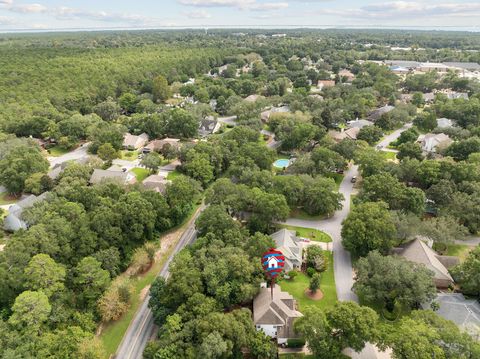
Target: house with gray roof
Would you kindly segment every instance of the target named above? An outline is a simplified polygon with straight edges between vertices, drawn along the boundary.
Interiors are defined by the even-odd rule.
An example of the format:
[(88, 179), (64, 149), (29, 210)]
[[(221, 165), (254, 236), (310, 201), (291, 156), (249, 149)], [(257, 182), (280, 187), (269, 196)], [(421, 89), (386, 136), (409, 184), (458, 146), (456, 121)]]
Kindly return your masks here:
[(136, 182), (136, 178), (134, 174), (126, 171), (95, 169), (92, 174), (90, 178), (89, 183), (93, 185), (99, 183), (112, 181), (121, 184), (132, 184)]
[(447, 118), (439, 118), (435, 121), (437, 121), (437, 127), (440, 128), (450, 128), (454, 126), (454, 124), (452, 120)]
[(463, 70), (476, 71), (480, 71), (480, 66), (478, 63), (472, 62), (444, 62), (445, 65), (450, 67), (459, 69)]
[(382, 115), (391, 111), (396, 107), (389, 105), (385, 105), (385, 106), (378, 108), (374, 110), (369, 113), (367, 119), (374, 122), (378, 120)]
[(257, 330), (262, 331), (269, 336), (277, 339), (278, 344), (286, 343), (289, 338), (295, 338), (294, 325), (295, 319), (303, 316), (296, 308), (296, 301), (289, 293), (281, 291), (278, 285), (275, 285), (273, 289), (273, 298), (271, 294), (271, 288), (261, 288), (259, 294), (254, 298), (253, 305), (253, 320)]
[(295, 231), (287, 230), (289, 229), (282, 229), (270, 235), (275, 243), (275, 248), (283, 253), (285, 257), (285, 264), (284, 271), (287, 273), (294, 269), (298, 269), (301, 267), (303, 259), (302, 247), (300, 243), (301, 241), (296, 235)]
[(374, 125), (374, 123), (370, 121), (364, 119), (360, 119), (358, 120), (350, 121), (347, 123), (349, 128), (357, 128), (361, 129), (364, 127), (370, 126)]
[(395, 249), (395, 253), (414, 263), (422, 264), (434, 273), (434, 282), (437, 288), (447, 288), (453, 285), (454, 281), (448, 270), (450, 268), (456, 264), (458, 264), (458, 260), (456, 257), (444, 256), (440, 256), (423, 241), (419, 238), (407, 243), (404, 247)]
[(158, 139), (154, 140), (148, 143), (142, 150), (143, 153), (158, 152), (160, 152), (164, 147), (164, 146), (168, 145), (175, 149), (175, 150), (179, 150), (181, 148), (181, 144), (180, 139), (172, 138), (170, 138), (166, 137), (168, 138)]
[(418, 137), (417, 141), (421, 146), (423, 152), (428, 153), (436, 153), (440, 149), (447, 147), (454, 142), (449, 136), (443, 133), (433, 134), (435, 133), (429, 133), (427, 134), (423, 134)]
[(215, 117), (211, 116), (206, 117), (200, 121), (198, 132), (201, 138), (202, 137), (206, 137), (209, 135), (216, 133), (220, 129), (221, 125), (221, 124)]
[(159, 175), (155, 175), (155, 174), (149, 176), (143, 180), (142, 184), (144, 188), (155, 191), (159, 193), (164, 194), (166, 190), (167, 185), (171, 182), (170, 181), (166, 179), (166, 177)]
[(5, 217), (3, 226), (5, 231), (12, 232), (17, 231), (21, 229), (27, 229), (28, 225), (23, 219), (22, 216), (24, 210), (33, 207), (37, 203), (42, 201), (46, 199), (48, 192), (46, 192), (38, 196), (32, 194), (9, 207), (8, 211), (8, 215)]

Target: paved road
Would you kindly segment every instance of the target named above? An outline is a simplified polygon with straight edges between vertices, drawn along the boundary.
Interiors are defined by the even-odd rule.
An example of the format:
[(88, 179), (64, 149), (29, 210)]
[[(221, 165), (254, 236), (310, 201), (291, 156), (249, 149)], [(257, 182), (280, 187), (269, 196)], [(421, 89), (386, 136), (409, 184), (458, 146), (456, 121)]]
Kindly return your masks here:
[(57, 165), (65, 162), (73, 160), (77, 160), (86, 156), (87, 154), (88, 143), (84, 144), (73, 151), (67, 153), (61, 156), (57, 157), (51, 157), (53, 156), (46, 157), (50, 164), (51, 169), (52, 168)]
[[(116, 359), (142, 359), (144, 350), (147, 343), (153, 335), (155, 331), (155, 327), (151, 311), (148, 307), (148, 302), (151, 296), (148, 294), (136, 314), (129, 326), (119, 347), (116, 354)], [(203, 205), (192, 219), (191, 224), (182, 235), (175, 248), (172, 254), (168, 259), (159, 274), (159, 275), (167, 279), (169, 275), (169, 266), (175, 254), (181, 250), (186, 246), (194, 242), (197, 235), (194, 224), (197, 217), (205, 207)]]
[(237, 116), (230, 116), (226, 117), (218, 117), (217, 120), (219, 122), (228, 125), (235, 126), (237, 125), (236, 118), (237, 120)]
[(396, 140), (401, 134), (403, 132), (408, 129), (412, 127), (413, 123), (407, 123), (401, 128), (384, 137), (378, 144), (377, 146), (381, 146), (383, 150), (384, 150), (388, 151), (390, 149), (387, 148), (390, 143)]
[(455, 240), (456, 245), (457, 244), (473, 246), (476, 246), (480, 244), (480, 237), (468, 237), (464, 240)]
[(354, 301), (358, 302), (358, 298), (351, 289), (353, 285), (353, 271), (349, 252), (344, 249), (341, 243), (341, 227), (342, 222), (347, 216), (350, 210), (350, 197), (353, 191), (353, 184), (351, 180), (353, 176), (358, 176), (358, 166), (354, 165), (347, 171), (338, 191), (344, 195), (343, 206), (341, 210), (337, 211), (332, 217), (325, 220), (317, 220), (289, 219), (285, 222), (290, 225), (317, 229), (324, 231), (332, 237), (333, 243), (334, 267), (334, 272), (338, 299), (342, 301)]

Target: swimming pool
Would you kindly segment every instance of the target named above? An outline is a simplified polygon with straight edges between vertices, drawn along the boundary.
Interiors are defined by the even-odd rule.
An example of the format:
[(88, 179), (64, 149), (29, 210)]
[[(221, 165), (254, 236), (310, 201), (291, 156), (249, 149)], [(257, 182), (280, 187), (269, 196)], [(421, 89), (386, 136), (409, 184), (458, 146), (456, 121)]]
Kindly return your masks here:
[(290, 164), (290, 160), (288, 159), (278, 159), (273, 163), (274, 167), (279, 168), (285, 168), (289, 166)]

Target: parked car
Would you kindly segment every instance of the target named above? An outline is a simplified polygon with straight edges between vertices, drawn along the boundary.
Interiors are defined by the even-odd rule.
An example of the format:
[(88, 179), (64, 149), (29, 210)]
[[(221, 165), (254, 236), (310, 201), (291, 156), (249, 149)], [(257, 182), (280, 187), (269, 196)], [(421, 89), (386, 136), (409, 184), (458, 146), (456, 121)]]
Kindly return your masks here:
[(351, 179), (351, 183), (356, 183), (357, 179), (357, 176), (353, 176)]

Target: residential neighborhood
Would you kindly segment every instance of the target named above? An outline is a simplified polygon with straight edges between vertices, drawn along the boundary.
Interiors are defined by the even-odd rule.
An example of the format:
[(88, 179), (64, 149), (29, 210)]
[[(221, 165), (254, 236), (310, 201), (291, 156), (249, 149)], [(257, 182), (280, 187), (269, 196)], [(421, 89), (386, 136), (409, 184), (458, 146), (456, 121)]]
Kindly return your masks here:
[[(388, 30), (286, 29), (192, 29), (21, 34), (0, 34), (1, 72), (0, 148), (0, 358), (156, 359), (161, 358), (250, 358), (254, 359), (331, 358), (379, 359), (480, 358), (480, 186), (480, 37), (473, 33)], [(238, 5), (239, 12), (269, 11), (268, 3), (256, 1)], [(230, 2), (202, 4), (181, 4), (222, 10), (231, 6)]]

